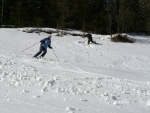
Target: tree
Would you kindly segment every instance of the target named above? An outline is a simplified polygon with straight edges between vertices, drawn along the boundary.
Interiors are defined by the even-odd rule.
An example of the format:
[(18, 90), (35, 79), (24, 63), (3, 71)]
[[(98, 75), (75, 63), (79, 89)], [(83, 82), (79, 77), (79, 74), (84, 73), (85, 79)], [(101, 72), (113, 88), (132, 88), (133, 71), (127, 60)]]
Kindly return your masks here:
[(1, 24), (8, 25), (14, 25), (18, 27), (49, 27), (65, 29), (66, 28), (71, 28), (80, 30), (85, 31), (92, 31), (96, 33), (107, 34), (127, 32), (149, 32), (150, 20), (150, 1), (148, 0), (12, 0), (2, 0), (0, 3), (1, 20)]
[(145, 29), (146, 33), (150, 33), (150, 1), (148, 0), (143, 0), (143, 11), (144, 9), (143, 14), (144, 12), (143, 16), (144, 14), (145, 25)]
[(119, 34), (123, 32), (127, 32), (128, 31), (130, 26), (133, 22), (134, 12), (132, 11), (132, 7), (133, 3), (132, 5), (133, 2), (130, 0), (109, 0), (108, 3), (107, 7), (108, 7), (107, 9), (108, 13), (109, 27), (109, 31), (111, 34), (112, 30), (111, 32), (110, 30), (114, 29), (116, 33), (117, 32)]
[(64, 35), (65, 23), (66, 18), (67, 14), (68, 5), (67, 4), (67, 0), (60, 0), (58, 5), (61, 11), (60, 12), (60, 20), (59, 24), (60, 22), (59, 26), (62, 30), (61, 35), (63, 36)]
[(1, 7), (2, 5), (1, 12), (1, 26), (3, 22), (2, 23), (3, 19), (3, 12), (4, 4), (4, 0), (2, 0), (2, 4)]

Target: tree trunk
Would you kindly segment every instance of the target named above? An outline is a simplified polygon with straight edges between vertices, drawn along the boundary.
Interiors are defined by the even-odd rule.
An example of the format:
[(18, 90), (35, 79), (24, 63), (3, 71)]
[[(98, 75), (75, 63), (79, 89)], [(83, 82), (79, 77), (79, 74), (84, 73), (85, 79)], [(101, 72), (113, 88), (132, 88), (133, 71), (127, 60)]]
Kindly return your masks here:
[(1, 18), (1, 27), (3, 23), (3, 10), (4, 4), (4, 0), (2, 0), (2, 5)]

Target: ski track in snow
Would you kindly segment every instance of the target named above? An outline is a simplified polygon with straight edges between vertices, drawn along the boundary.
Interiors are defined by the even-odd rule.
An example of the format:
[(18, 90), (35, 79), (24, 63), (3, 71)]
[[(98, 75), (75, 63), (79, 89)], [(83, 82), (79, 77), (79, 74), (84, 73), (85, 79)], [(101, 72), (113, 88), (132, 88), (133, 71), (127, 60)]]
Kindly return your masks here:
[[(46, 61), (42, 59), (33, 59), (26, 53), (21, 54), (21, 53), (9, 51), (4, 49), (0, 51), (0, 90), (5, 91), (0, 95), (4, 95), (4, 97), (1, 102), (1, 104), (5, 100), (13, 104), (17, 103), (27, 105), (32, 104), (30, 105), (39, 108), (44, 109), (48, 109), (50, 106), (51, 111), (55, 110), (59, 112), (70, 113), (79, 112), (83, 112), (85, 113), (83, 109), (70, 106), (66, 106), (66, 108), (56, 107), (44, 104), (45, 105), (30, 103), (26, 102), (28, 101), (18, 100), (25, 95), (29, 95), (28, 99), (29, 98), (37, 99), (42, 98), (48, 93), (59, 93), (63, 95), (67, 98), (66, 94), (67, 95), (77, 96), (81, 96), (80, 102), (88, 103), (88, 98), (83, 97), (89, 95), (93, 95), (93, 98), (97, 99), (98, 103), (103, 103), (114, 106), (118, 106), (121, 108), (126, 108), (130, 112), (139, 112), (135, 109), (132, 111), (126, 106), (131, 105), (137, 104), (143, 107), (150, 106), (150, 81), (137, 81), (133, 80), (123, 79), (112, 77), (108, 75), (104, 75), (100, 73), (91, 73), (82, 69), (76, 65), (74, 66), (70, 63), (86, 66), (86, 65), (93, 66), (100, 66), (118, 69), (130, 70), (134, 71), (145, 72), (150, 73), (150, 57), (146, 57), (140, 56), (130, 55), (113, 51), (106, 47), (97, 46), (93, 45), (90, 46), (79, 44), (73, 40), (74, 41), (64, 39), (63, 41), (56, 40), (54, 43), (55, 50), (59, 51), (63, 51), (62, 57), (67, 58), (67, 62), (61, 62), (48, 60)], [(53, 74), (49, 73), (45, 73), (37, 69), (36, 65), (45, 65), (50, 66), (51, 64), (53, 69), (59, 72)], [(11, 111), (5, 109), (1, 109), (4, 113), (8, 113)], [(28, 110), (22, 107), (23, 113), (28, 113)], [(94, 109), (93, 112), (97, 113), (101, 111)], [(105, 40), (101, 40), (104, 45)], [(5, 48), (4, 44), (0, 47)], [(103, 49), (108, 50), (103, 52)], [(42, 113), (48, 112), (47, 110)], [(12, 91), (16, 90), (16, 92)]]

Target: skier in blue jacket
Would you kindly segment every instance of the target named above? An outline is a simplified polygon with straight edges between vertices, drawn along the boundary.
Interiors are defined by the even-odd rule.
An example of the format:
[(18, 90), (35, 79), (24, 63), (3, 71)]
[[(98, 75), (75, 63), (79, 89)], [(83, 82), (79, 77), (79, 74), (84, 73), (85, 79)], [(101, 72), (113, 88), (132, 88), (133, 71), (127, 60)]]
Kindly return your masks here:
[[(38, 52), (32, 57), (37, 58), (40, 55), (40, 58), (44, 57), (47, 52), (47, 47), (49, 47), (51, 49), (53, 48), (51, 47), (51, 35), (49, 37), (45, 38), (40, 41), (41, 43), (39, 52)], [(43, 52), (43, 53), (42, 52)], [(42, 54), (41, 53), (42, 53)], [(41, 54), (41, 55), (40, 54)]]

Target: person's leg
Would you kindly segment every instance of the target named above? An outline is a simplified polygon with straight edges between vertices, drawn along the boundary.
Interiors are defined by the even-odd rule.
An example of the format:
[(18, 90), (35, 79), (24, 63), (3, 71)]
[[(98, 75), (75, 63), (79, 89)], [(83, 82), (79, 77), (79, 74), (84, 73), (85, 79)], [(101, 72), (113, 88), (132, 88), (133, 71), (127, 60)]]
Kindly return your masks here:
[(91, 43), (89, 42), (93, 43), (93, 41), (92, 37), (89, 37), (88, 40), (88, 45)]
[(45, 48), (43, 48), (43, 52), (41, 56), (39, 57), (44, 57), (47, 52), (47, 49)]
[(36, 57), (42, 53), (42, 47), (41, 45), (39, 52), (38, 52), (32, 57)]
[(88, 40), (88, 46), (90, 44), (90, 40)]
[(92, 37), (90, 40), (92, 44), (93, 43), (96, 44), (96, 41), (93, 41)]
[(92, 41), (92, 43), (96, 44), (96, 41)]

